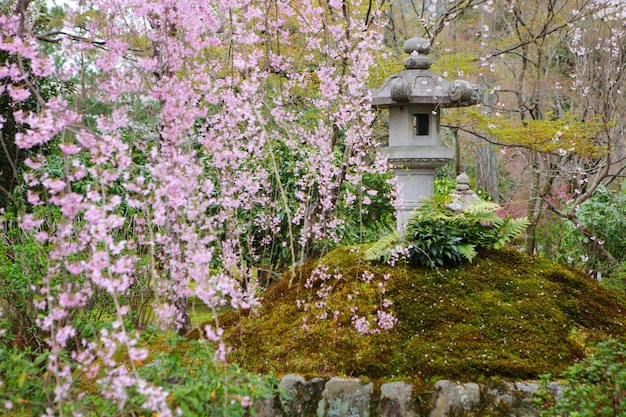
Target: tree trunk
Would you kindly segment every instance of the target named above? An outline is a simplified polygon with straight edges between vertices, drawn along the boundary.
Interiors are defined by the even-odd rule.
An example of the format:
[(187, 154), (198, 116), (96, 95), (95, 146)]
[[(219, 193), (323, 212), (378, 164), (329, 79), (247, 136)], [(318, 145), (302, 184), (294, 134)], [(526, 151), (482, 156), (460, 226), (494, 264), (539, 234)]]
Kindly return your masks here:
[[(494, 148), (490, 143), (484, 142), (477, 137), (474, 142), (475, 146), (476, 164), (476, 187), (482, 187), (490, 196), (493, 202), (498, 203), (500, 194), (499, 189), (498, 166), (497, 154), (495, 153)], [(492, 109), (495, 104), (495, 96), (491, 94), (485, 94), (483, 99), (484, 107), (483, 113), (486, 115), (490, 114)], [(480, 82), (481, 88), (487, 92), (491, 87), (485, 77), (481, 77)], [(486, 137), (489, 134), (484, 133)]]
[(497, 156), (494, 151), (493, 146), (489, 143), (476, 143), (476, 187), (482, 187), (490, 196), (493, 202), (498, 203), (499, 201), (499, 189), (498, 166)]
[(189, 310), (188, 301), (187, 297), (177, 297), (174, 302), (176, 309), (177, 309), (181, 319), (178, 323), (178, 335), (183, 336), (191, 330), (192, 326), (190, 318)]
[(463, 171), (461, 161), (461, 146), (458, 128), (450, 128), (452, 139), (454, 144), (455, 152), (455, 159), (454, 163), (455, 167), (455, 176), (460, 175)]
[(540, 216), (540, 210), (541, 202), (539, 193), (540, 181), (540, 176), (538, 164), (538, 156), (535, 152), (531, 151), (531, 162), (530, 166), (532, 179), (529, 194), (528, 202), (526, 211), (526, 215), (529, 221), (529, 224), (526, 230), (526, 236), (525, 251), (529, 254), (534, 254), (536, 247), (536, 231)]

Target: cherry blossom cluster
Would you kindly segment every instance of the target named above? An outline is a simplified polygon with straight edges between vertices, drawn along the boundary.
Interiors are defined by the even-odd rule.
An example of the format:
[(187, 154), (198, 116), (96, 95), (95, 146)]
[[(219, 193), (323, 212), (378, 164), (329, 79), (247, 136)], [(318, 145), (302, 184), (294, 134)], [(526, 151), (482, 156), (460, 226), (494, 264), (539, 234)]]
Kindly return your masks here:
[[(50, 267), (40, 286), (36, 303), (42, 314), (38, 325), (50, 333), (48, 369), (56, 381), (55, 408), (68, 401), (76, 369), (97, 378), (102, 394), (124, 408), (131, 386), (145, 398), (144, 409), (167, 416), (166, 391), (139, 378), (134, 364), (147, 358), (147, 351), (139, 345), (138, 333), (125, 326), (130, 311), (123, 298), (138, 282), (147, 282), (155, 298), (154, 310), (161, 326), (190, 330), (186, 300), (193, 295), (215, 311), (225, 306), (248, 309), (258, 304), (258, 288), (251, 264), (262, 252), (253, 246), (268, 244), (277, 235), (285, 236), (294, 256), (316, 239), (340, 240), (343, 221), (335, 209), (348, 181), (360, 188), (365, 196), (375, 196), (376, 191), (362, 188), (361, 175), (386, 171), (386, 161), (372, 150), (377, 146), (370, 133), (373, 120), (367, 78), (382, 39), (376, 25), (365, 26), (356, 1), (350, 15), (337, 16), (343, 8), (331, 3), (331, 11), (310, 0), (286, 1), (229, 0), (205, 1), (153, 0), (92, 0), (66, 8), (66, 21), (54, 53), (47, 52), (36, 36), (33, 17), (16, 6), (0, 17), (0, 49), (13, 58), (0, 66), (0, 79), (9, 80), (0, 86), (16, 103), (36, 95), (39, 110), (13, 113), (20, 128), (15, 140), (20, 149), (30, 150), (25, 179), (30, 206), (46, 206), (61, 213), (52, 227), (41, 214), (27, 213), (20, 218), (22, 228), (50, 247)], [(94, 293), (105, 291), (116, 308), (112, 323), (91, 338), (82, 335), (68, 318), (73, 309), (87, 308)], [(34, 80), (46, 76), (79, 84), (74, 94), (43, 99)], [(206, 329), (209, 340), (217, 345), (216, 360), (225, 360), (227, 351), (219, 329)], [(62, 157), (63, 173), (48, 170), (48, 158), (51, 153)], [(94, 112), (81, 102), (86, 96), (104, 110)], [(132, 366), (121, 365), (113, 358), (123, 351)], [(369, 197), (352, 203), (369, 205)], [(71, 356), (62, 355), (72, 343)], [(380, 323), (392, 322), (385, 315)]]
[[(388, 274), (381, 275), (367, 270), (362, 271), (358, 277), (348, 277), (338, 271), (329, 272), (330, 267), (320, 262), (305, 281), (304, 288), (311, 290), (309, 299), (297, 299), (298, 308), (311, 313), (315, 321), (322, 320), (333, 320), (339, 327), (344, 326), (348, 323), (358, 332), (362, 334), (373, 334), (392, 329), (397, 324), (397, 319), (389, 309), (393, 302), (385, 297), (386, 289), (386, 284), (390, 277)], [(347, 311), (343, 311), (333, 299), (336, 295), (338, 286), (355, 288), (347, 293)], [(362, 301), (361, 284), (365, 284), (368, 288), (367, 293), (376, 294), (367, 296), (376, 299), (364, 308)], [(306, 331), (310, 330), (311, 317), (304, 315), (302, 328)], [(346, 300), (342, 300), (340, 304), (344, 304)]]

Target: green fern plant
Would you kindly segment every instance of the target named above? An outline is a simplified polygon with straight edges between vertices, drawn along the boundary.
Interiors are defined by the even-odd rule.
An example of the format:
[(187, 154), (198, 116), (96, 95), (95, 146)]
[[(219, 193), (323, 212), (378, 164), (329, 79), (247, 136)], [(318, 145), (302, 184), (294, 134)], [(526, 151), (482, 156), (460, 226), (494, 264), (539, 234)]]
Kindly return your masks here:
[(513, 219), (513, 218), (507, 217), (499, 228), (498, 231), (498, 240), (491, 246), (495, 249), (499, 249), (503, 247), (514, 239), (522, 235), (529, 223), (528, 219), (526, 217)]
[(474, 240), (477, 245), (488, 248), (500, 249), (522, 234), (525, 230), (529, 223), (526, 217), (514, 219), (509, 216), (503, 218), (494, 213), (502, 207), (492, 202), (478, 202), (469, 206), (466, 210), (461, 213), (469, 224), (471, 224), (474, 232), (467, 236), (468, 240)]
[(370, 261), (381, 261), (387, 263), (391, 258), (393, 249), (400, 245), (404, 245), (403, 237), (399, 231), (395, 231), (378, 240), (377, 242), (365, 251), (364, 256), (365, 260)]
[(408, 222), (405, 235), (395, 232), (382, 238), (366, 251), (365, 258), (371, 261), (389, 261), (393, 249), (400, 245), (408, 249), (410, 263), (420, 266), (435, 267), (458, 264), (464, 261), (472, 262), (478, 254), (478, 248), (499, 249), (523, 233), (529, 221), (525, 218), (513, 219), (509, 217), (503, 218), (495, 213), (501, 207), (495, 203), (482, 201), (471, 205), (463, 212), (454, 212), (447, 207), (449, 200), (444, 197), (436, 197), (424, 202)]

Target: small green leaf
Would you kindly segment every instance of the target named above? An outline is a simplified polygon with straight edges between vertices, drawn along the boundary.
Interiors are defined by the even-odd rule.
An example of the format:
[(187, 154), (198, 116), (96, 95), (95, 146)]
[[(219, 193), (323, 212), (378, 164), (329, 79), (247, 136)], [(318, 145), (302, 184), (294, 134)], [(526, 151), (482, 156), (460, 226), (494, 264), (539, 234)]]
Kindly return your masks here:
[(471, 263), (473, 260), (478, 254), (478, 253), (475, 249), (475, 245), (467, 243), (468, 244), (460, 245), (459, 248), (459, 252), (467, 261)]

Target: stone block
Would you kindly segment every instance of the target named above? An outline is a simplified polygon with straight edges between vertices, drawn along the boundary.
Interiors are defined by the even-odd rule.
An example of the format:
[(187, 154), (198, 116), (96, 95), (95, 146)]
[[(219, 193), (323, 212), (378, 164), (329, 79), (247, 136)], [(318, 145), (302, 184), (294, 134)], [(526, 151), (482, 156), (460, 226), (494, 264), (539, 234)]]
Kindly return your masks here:
[(322, 393), (322, 397), (318, 404), (317, 417), (370, 417), (370, 413), (371, 398), (373, 391), (373, 383), (362, 384), (358, 379), (350, 379), (333, 377), (326, 383)]
[(413, 402), (412, 396), (413, 386), (405, 382), (395, 382), (383, 384), (381, 387), (381, 417), (418, 417), (412, 406)]
[(430, 414), (430, 417), (455, 417), (468, 412), (479, 406), (480, 402), (480, 389), (478, 384), (474, 383), (459, 384), (445, 380), (440, 380), (435, 385), (435, 404), (433, 409)]
[(283, 417), (283, 414), (280, 408), (280, 404), (278, 402), (276, 398), (265, 399), (256, 401), (253, 406), (254, 410), (254, 417)]
[(315, 378), (311, 380), (307, 380), (301, 376), (292, 374), (284, 375), (279, 384), (279, 399), (282, 409), (284, 417), (294, 417), (315, 416), (317, 410), (316, 406), (321, 396), (324, 386), (325, 380), (320, 378)]

